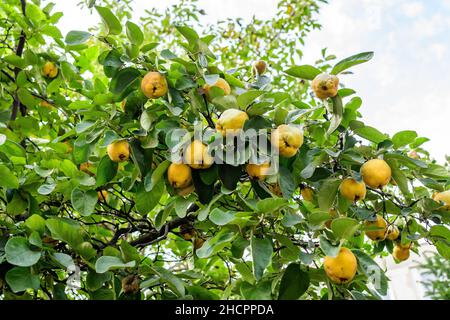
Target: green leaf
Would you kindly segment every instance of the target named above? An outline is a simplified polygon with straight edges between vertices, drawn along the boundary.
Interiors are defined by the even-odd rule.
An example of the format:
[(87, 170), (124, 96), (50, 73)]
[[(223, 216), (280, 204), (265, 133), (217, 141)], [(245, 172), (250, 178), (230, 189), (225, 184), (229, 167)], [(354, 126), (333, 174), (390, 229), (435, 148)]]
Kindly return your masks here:
[(406, 130), (408, 131), (402, 131), (395, 134), (392, 138), (392, 142), (394, 143), (394, 147), (397, 149), (401, 147), (405, 146), (413, 142), (414, 142), (418, 135), (415, 131), (410, 131)]
[(320, 70), (310, 65), (303, 65), (299, 66), (294, 66), (285, 71), (284, 72), (289, 75), (295, 77), (307, 80), (312, 80), (318, 75), (322, 73)]
[(5, 62), (14, 66), (22, 69), (23, 68), (26, 66), (25, 60), (15, 54), (13, 54), (6, 56), (2, 57), (2, 58)]
[(224, 76), (225, 80), (229, 83), (230, 86), (235, 87), (241, 88), (244, 89), (246, 88), (246, 84), (242, 81), (236, 77), (228, 73), (225, 73)]
[(448, 241), (437, 241), (435, 244), (435, 246), (437, 250), (441, 256), (448, 260), (450, 259), (450, 245), (449, 247)]
[(95, 291), (101, 288), (105, 282), (109, 281), (111, 278), (111, 273), (109, 272), (101, 273), (97, 273), (90, 269), (86, 277), (86, 284), (87, 288), (91, 291)]
[(96, 6), (95, 8), (100, 15), (108, 31), (108, 34), (118, 35), (122, 32), (122, 27), (120, 22), (118, 19), (112, 12), (109, 8), (105, 7)]
[(246, 131), (250, 129), (254, 129), (255, 131), (262, 130), (266, 129), (266, 128), (271, 126), (271, 122), (267, 119), (262, 116), (258, 115), (256, 115), (249, 119), (250, 120), (245, 121), (243, 129)]
[(36, 290), (40, 288), (40, 283), (39, 274), (32, 274), (30, 268), (20, 267), (14, 267), (7, 272), (5, 276), (5, 280), (10, 287), (13, 292), (16, 293), (24, 291), (28, 289), (32, 289)]
[(74, 209), (84, 216), (88, 216), (94, 213), (95, 207), (98, 201), (98, 195), (96, 191), (92, 190), (86, 191), (76, 188), (72, 192), (71, 197), (71, 201)]
[(181, 25), (175, 25), (176, 28), (190, 44), (194, 44), (199, 40), (199, 36), (196, 32), (196, 31), (191, 28), (187, 26)]
[(97, 171), (96, 185), (98, 186), (102, 186), (107, 183), (109, 182), (116, 176), (118, 168), (118, 163), (112, 161), (109, 157), (110, 156), (104, 156), (101, 160), (98, 166)]
[(191, 205), (192, 201), (192, 200), (183, 197), (179, 197), (174, 201), (174, 205), (175, 211), (178, 217), (183, 218), (186, 216), (188, 207)]
[(218, 300), (221, 298), (220, 297), (208, 289), (202, 287), (198, 285), (194, 286), (192, 286), (188, 287), (188, 294), (193, 296), (195, 301), (196, 300)]
[(382, 269), (378, 265), (372, 258), (365, 253), (360, 250), (355, 249), (351, 251), (353, 252), (357, 258), (358, 262), (358, 270), (368, 277), (369, 282), (371, 282), (374, 286), (375, 290), (379, 292), (383, 296), (387, 295), (388, 283), (389, 280)]
[(172, 213), (173, 209), (173, 205), (167, 205), (169, 206), (165, 206), (164, 210), (159, 211), (156, 215), (155, 220), (155, 227), (159, 232), (164, 225), (164, 224), (171, 213)]
[(288, 200), (281, 198), (268, 198), (257, 202), (256, 207), (259, 212), (266, 213), (273, 212), (288, 204)]
[(138, 250), (127, 242), (128, 241), (122, 240), (120, 244), (120, 250), (122, 254), (123, 259), (125, 262), (136, 261), (138, 264), (140, 260), (140, 256)]
[(131, 261), (127, 263), (124, 263), (120, 258), (113, 256), (100, 256), (102, 257), (98, 258), (95, 264), (95, 268), (96, 272), (101, 274), (111, 270), (135, 267), (136, 262), (135, 261)]
[(272, 242), (267, 238), (263, 239), (252, 237), (250, 243), (253, 262), (253, 272), (255, 276), (256, 280), (261, 279), (263, 275), (265, 270), (270, 264), (272, 259), (273, 249)]
[(425, 137), (420, 137), (416, 138), (414, 142), (410, 144), (411, 148), (416, 148), (429, 141), (430, 141), (430, 139)]
[(128, 38), (132, 44), (139, 46), (143, 43), (144, 37), (144, 36), (139, 26), (134, 23), (130, 21), (129, 20), (126, 24), (126, 33)]
[(387, 136), (375, 128), (369, 126), (366, 126), (355, 129), (354, 130), (355, 134), (367, 140), (378, 144), (382, 142), (387, 139)]
[(141, 74), (137, 69), (131, 67), (127, 67), (120, 70), (115, 73), (112, 78), (110, 84), (109, 89), (113, 94), (117, 96), (116, 100), (120, 100), (129, 93), (136, 88), (137, 88)]
[(330, 241), (323, 236), (320, 236), (319, 239), (320, 247), (326, 256), (335, 257), (338, 255), (341, 245), (336, 246), (330, 243)]
[(23, 147), (17, 143), (11, 140), (7, 139), (4, 143), (0, 145), (0, 152), (4, 152), (5, 154), (9, 156), (20, 157), (26, 157), (26, 153)]
[(446, 168), (442, 166), (435, 164), (430, 164), (428, 168), (423, 170), (421, 170), (421, 173), (426, 176), (437, 179), (448, 179), (450, 176), (449, 170)]
[(43, 33), (52, 37), (56, 40), (63, 38), (63, 37), (60, 30), (55, 26), (48, 25), (44, 27), (42, 30)]
[(222, 226), (227, 224), (235, 219), (235, 216), (233, 212), (229, 211), (224, 211), (219, 208), (215, 208), (210, 212), (209, 216), (209, 220), (213, 222), (213, 223), (217, 225)]
[(310, 279), (309, 274), (301, 269), (299, 263), (291, 263), (286, 269), (281, 280), (280, 285), (278, 299), (281, 300), (296, 300), (304, 294), (308, 288), (310, 283)]
[(131, 157), (135, 166), (139, 171), (139, 176), (143, 177), (147, 177), (149, 173), (152, 169), (153, 155), (153, 149), (144, 149), (140, 140), (136, 138), (132, 138), (129, 142), (131, 153)]
[(321, 225), (327, 221), (331, 219), (329, 212), (322, 211), (318, 211), (316, 212), (312, 212), (308, 217), (308, 223), (312, 226), (317, 226)]
[[(238, 238), (234, 240), (232, 245), (231, 250), (233, 257), (238, 258), (242, 258), (243, 255), (246, 248), (250, 245), (250, 241), (242, 237), (238, 237)], [(251, 272), (250, 270), (250, 274), (252, 274)]]
[[(212, 100), (213, 104), (217, 107), (219, 111), (223, 111), (227, 109), (231, 109), (233, 108), (238, 109), (238, 103), (236, 97), (233, 95), (228, 95), (226, 96), (219, 96), (212, 98)], [(214, 94), (212, 93), (216, 91), (216, 86), (211, 89), (211, 95), (212, 95)], [(222, 89), (217, 89), (217, 91), (220, 90)]]
[(356, 93), (356, 91), (352, 89), (348, 88), (341, 88), (343, 89), (339, 89), (338, 92), (339, 96), (341, 96), (341, 98), (344, 98), (352, 95)]
[(9, 213), (13, 215), (18, 215), (24, 213), (24, 212), (28, 207), (28, 200), (21, 196), (22, 195), (18, 192), (14, 192), (13, 196), (11, 201), (8, 201), (8, 206), (7, 204), (6, 211)]
[(340, 239), (350, 239), (359, 228), (359, 223), (357, 220), (350, 218), (345, 217), (341, 218), (333, 219), (331, 224), (331, 228), (336, 237)]
[(106, 76), (110, 78), (116, 73), (118, 69), (122, 67), (124, 63), (121, 59), (121, 53), (115, 49), (113, 49), (106, 54), (106, 56), (102, 62), (101, 62), (104, 68), (104, 72)]
[(82, 31), (69, 31), (66, 36), (65, 38), (65, 42), (67, 45), (71, 45), (76, 46), (74, 45), (79, 45), (83, 44), (88, 41), (91, 36), (92, 35), (88, 32)]
[(77, 223), (72, 220), (65, 219), (61, 218), (53, 218), (46, 220), (46, 227), (50, 230), (52, 238), (63, 241), (69, 244), (72, 248), (76, 248), (83, 240), (83, 233), (80, 227)]
[(144, 215), (150, 212), (158, 203), (161, 197), (166, 189), (164, 180), (160, 180), (153, 188), (152, 191), (148, 192), (145, 191), (145, 188), (143, 183), (140, 184), (136, 192), (136, 208), (140, 214)]
[(333, 109), (332, 110), (332, 116), (330, 120), (330, 124), (328, 129), (326, 135), (329, 136), (338, 128), (342, 121), (343, 115), (343, 107), (342, 98), (338, 95), (332, 98)]
[(105, 288), (101, 288), (91, 293), (90, 294), (90, 299), (93, 300), (104, 300), (108, 301), (116, 299), (115, 298), (115, 294), (113, 290), (111, 289)]
[(332, 75), (336, 75), (356, 65), (358, 65), (366, 62), (371, 60), (373, 58), (374, 54), (373, 52), (364, 52), (352, 56), (342, 60), (335, 65), (331, 72)]
[(401, 171), (398, 165), (398, 161), (391, 159), (386, 159), (386, 161), (391, 169), (392, 173), (392, 177), (397, 184), (401, 191), (405, 196), (409, 197), (411, 194), (409, 187), (409, 183), (408, 179), (405, 174)]
[(40, 232), (38, 233), (43, 234), (45, 230), (45, 219), (39, 215), (38, 214), (34, 214), (32, 215), (26, 219), (25, 223), (24, 223), (26, 227), (28, 227), (30, 230)]
[(71, 256), (67, 254), (57, 252), (53, 254), (53, 258), (60, 264), (66, 268), (70, 268), (74, 266), (74, 262)]
[(146, 178), (150, 176), (146, 176), (145, 182), (145, 191), (150, 192), (155, 186), (164, 176), (164, 175), (171, 163), (167, 160), (165, 160), (159, 164), (157, 168), (153, 171), (150, 177), (150, 179)]
[(2, 164), (0, 164), (0, 178), (1, 176), (0, 182), (0, 186), (3, 187), (7, 188), (16, 189), (19, 187), (19, 180), (9, 168)]
[(160, 278), (163, 282), (167, 283), (167, 284), (172, 290), (175, 293), (180, 297), (183, 297), (185, 294), (185, 287), (184, 282), (172, 273), (163, 268), (158, 266), (151, 267), (154, 271)]
[(318, 202), (320, 209), (324, 211), (328, 211), (332, 206), (336, 198), (341, 181), (340, 179), (329, 179), (324, 181), (318, 193)]
[(265, 93), (264, 91), (251, 90), (251, 91), (246, 92), (238, 96), (237, 101), (238, 104), (241, 109), (245, 109), (249, 106), (259, 97)]
[(282, 220), (282, 225), (289, 228), (294, 226), (299, 223), (303, 220), (301, 216), (295, 213), (289, 211), (285, 213)]
[(228, 245), (231, 245), (231, 241), (236, 237), (236, 233), (229, 230), (223, 229), (215, 235), (207, 240), (200, 249), (197, 250), (196, 253), (199, 258), (207, 258), (218, 252)]
[(307, 157), (309, 158), (307, 162), (303, 163), (306, 165), (305, 166), (301, 171), (299, 175), (305, 179), (309, 179), (313, 177), (314, 173), (319, 166), (328, 158), (328, 155), (324, 152), (322, 152), (317, 155), (314, 154), (310, 156), (308, 151)]
[(236, 264), (235, 265), (236, 269), (242, 277), (242, 280), (248, 282), (252, 284), (255, 284), (256, 280), (254, 277), (254, 276), (251, 269), (251, 262), (241, 262)]
[(87, 109), (91, 107), (92, 105), (93, 104), (89, 101), (74, 101), (69, 104), (68, 108), (73, 109)]
[(32, 245), (37, 247), (42, 248), (42, 241), (40, 236), (38, 232), (34, 231), (33, 231), (28, 238), (28, 242)]
[(38, 193), (42, 195), (48, 195), (52, 193), (56, 186), (57, 185), (53, 182), (49, 182), (49, 183), (44, 184), (40, 186), (37, 190)]
[(22, 237), (13, 237), (8, 240), (5, 246), (6, 259), (9, 263), (17, 266), (26, 267), (31, 266), (37, 263), (41, 256), (41, 252), (31, 250), (27, 239)]
[(27, 89), (23, 88), (19, 88), (17, 92), (20, 102), (29, 108), (33, 108), (38, 102), (38, 99), (31, 94)]
[(386, 153), (384, 156), (384, 160), (393, 159), (397, 160), (407, 167), (412, 169), (416, 169), (417, 167), (422, 168), (427, 170), (428, 166), (425, 162), (418, 160), (410, 158), (402, 154), (396, 153)]
[(450, 242), (450, 231), (446, 226), (440, 225), (435, 225), (430, 228), (429, 235), (434, 238), (439, 239), (445, 240)]
[(279, 166), (279, 171), (278, 182), (284, 198), (288, 200), (291, 199), (294, 192), (298, 184), (296, 182), (293, 173), (287, 168), (283, 166)]
[(271, 281), (262, 281), (255, 285), (247, 282), (243, 282), (240, 287), (240, 291), (243, 297), (247, 300), (272, 300), (271, 291)]

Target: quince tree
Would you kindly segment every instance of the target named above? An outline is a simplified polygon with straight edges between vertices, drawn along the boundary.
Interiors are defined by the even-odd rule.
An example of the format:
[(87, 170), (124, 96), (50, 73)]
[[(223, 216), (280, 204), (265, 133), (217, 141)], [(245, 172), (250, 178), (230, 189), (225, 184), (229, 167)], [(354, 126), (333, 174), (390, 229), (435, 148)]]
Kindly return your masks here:
[(280, 0), (276, 19), (243, 21), (239, 19), (201, 27), (198, 19), (205, 13), (192, 1), (183, 1), (163, 12), (148, 10), (137, 24), (132, 13), (132, 1), (83, 1), (83, 6), (101, 18), (102, 24), (87, 31), (69, 31), (64, 37), (57, 25), (64, 13), (53, 11), (53, 4), (27, 0), (3, 0), (0, 7), (0, 299), (380, 299), (387, 293), (388, 279), (376, 259), (392, 255), (399, 263), (417, 252), (422, 242), (433, 243), (444, 258), (450, 258), (449, 197), (450, 180), (448, 166), (436, 163), (422, 146), (428, 139), (406, 130), (389, 136), (363, 122), (359, 110), (363, 102), (354, 89), (345, 86), (345, 81), (359, 65), (372, 59), (373, 52), (363, 52), (341, 60), (323, 50), (317, 62), (304, 63), (301, 49), (308, 32), (320, 26), (313, 18), (321, 1)]

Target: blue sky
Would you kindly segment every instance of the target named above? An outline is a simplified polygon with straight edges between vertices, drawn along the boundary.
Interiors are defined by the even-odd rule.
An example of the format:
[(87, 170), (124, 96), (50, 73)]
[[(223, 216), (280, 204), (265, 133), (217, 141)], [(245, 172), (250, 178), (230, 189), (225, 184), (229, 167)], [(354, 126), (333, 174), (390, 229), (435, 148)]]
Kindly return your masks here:
[(450, 155), (450, 129), (448, 123), (450, 119), (450, 47), (450, 0), (331, 0), (329, 5), (323, 7), (319, 18), (323, 26), (323, 30), (313, 33), (307, 40), (308, 49), (304, 60), (313, 60), (323, 46), (328, 46), (329, 50), (342, 58), (356, 52), (370, 50), (375, 51), (375, 57), (370, 63), (354, 68), (355, 74), (342, 79), (345, 83), (358, 91), (364, 102), (361, 110), (365, 122), (391, 134), (401, 130), (414, 129), (419, 135), (428, 137), (432, 140), (424, 145), (438, 161), (443, 162), (446, 154)]
[[(313, 63), (320, 55), (320, 50), (325, 47), (340, 58), (364, 51), (375, 51), (375, 57), (370, 63), (354, 68), (355, 75), (342, 77), (342, 82), (356, 90), (363, 100), (362, 113), (366, 124), (374, 126), (386, 133), (393, 134), (402, 130), (416, 130), (420, 136), (426, 136), (432, 140), (424, 145), (439, 162), (444, 163), (446, 153), (450, 156), (450, 58), (450, 0), (330, 0), (328, 4), (322, 6), (319, 21), (323, 26), (322, 30), (313, 32), (306, 41), (305, 57), (302, 63)], [(268, 18), (276, 12), (276, 0), (225, 0), (217, 1), (199, 0), (199, 6), (205, 9), (207, 15), (205, 22), (212, 22), (228, 17), (238, 17), (249, 18), (254, 14), (261, 18)], [(72, 29), (85, 30), (91, 25), (99, 22), (98, 16), (79, 9), (76, 5), (80, 0), (57, 0), (57, 10), (72, 13), (63, 17), (60, 24), (64, 34)], [(163, 8), (178, 1), (175, 0), (135, 0), (135, 13), (152, 7)]]

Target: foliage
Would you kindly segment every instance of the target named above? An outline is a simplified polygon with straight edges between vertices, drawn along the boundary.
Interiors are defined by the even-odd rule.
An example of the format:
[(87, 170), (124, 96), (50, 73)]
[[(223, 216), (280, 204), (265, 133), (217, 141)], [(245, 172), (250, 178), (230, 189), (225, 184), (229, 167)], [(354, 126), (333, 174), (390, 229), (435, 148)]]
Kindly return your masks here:
[[(413, 131), (400, 132), (391, 137), (360, 121), (362, 100), (351, 88), (341, 87), (337, 96), (323, 101), (313, 97), (309, 82), (320, 72), (329, 72), (343, 78), (349, 68), (370, 60), (372, 53), (361, 53), (338, 62), (324, 50), (323, 55), (314, 65), (301, 64), (301, 44), (309, 30), (320, 27), (312, 17), (318, 10), (319, 1), (280, 1), (278, 17), (265, 22), (255, 18), (247, 24), (237, 19), (202, 27), (198, 22), (203, 12), (196, 7), (195, 1), (184, 1), (162, 13), (148, 11), (139, 22), (131, 20), (131, 1), (87, 1), (93, 12), (101, 17), (102, 25), (87, 32), (74, 30), (63, 36), (57, 26), (62, 13), (52, 13), (53, 4), (41, 5), (40, 1), (6, 0), (0, 4), (1, 55), (0, 102), (0, 284), (4, 299), (215, 299), (376, 299), (385, 294), (388, 280), (372, 258), (392, 252), (394, 241), (371, 242), (364, 237), (365, 223), (377, 213), (399, 228), (403, 244), (424, 239), (435, 244), (441, 256), (450, 257), (449, 212), (431, 198), (434, 192), (449, 189), (449, 167), (437, 164), (421, 146), (428, 140)], [(249, 116), (244, 129), (272, 129), (281, 124), (302, 124), (306, 139), (295, 157), (281, 159), (279, 173), (264, 182), (250, 180), (244, 169), (248, 158), (232, 164), (213, 165), (209, 170), (191, 170), (196, 191), (182, 197), (168, 182), (166, 172), (171, 158), (170, 149), (177, 143), (171, 134), (174, 129), (184, 128), (191, 134), (196, 124), (204, 124), (209, 137), (204, 143), (212, 144), (215, 134), (214, 124), (222, 112), (230, 107), (245, 110)], [(359, 170), (365, 160), (383, 157), (392, 169), (394, 181), (382, 190), (368, 188), (365, 201), (351, 204), (338, 193), (340, 181), (349, 176), (359, 179)], [(351, 283), (340, 285), (330, 283), (321, 265), (324, 255), (336, 255), (341, 245), (351, 248), (358, 260), (358, 273)], [(158, 99), (147, 99), (140, 90), (140, 80), (148, 71), (158, 71), (165, 75), (169, 86), (168, 95)], [(128, 140), (131, 152), (130, 160), (120, 163), (112, 162), (107, 154), (107, 145), (122, 139)], [(225, 96), (218, 90), (207, 100), (203, 85), (212, 83), (220, 76), (232, 86), (232, 94)], [(252, 62), (263, 58), (270, 63), (268, 74), (252, 75)], [(58, 72), (55, 78), (43, 76), (42, 69), (48, 60), (56, 65)], [(309, 201), (302, 198), (300, 190), (306, 186), (314, 191)], [(374, 269), (378, 274), (379, 285), (372, 286)], [(332, 217), (332, 207), (342, 216)], [(141, 285), (135, 291), (135, 276)], [(281, 192), (269, 188), (277, 184)]]
[(421, 282), (426, 289), (425, 295), (431, 299), (436, 300), (450, 300), (450, 269), (449, 260), (436, 254), (426, 256), (425, 262), (418, 267), (420, 271), (422, 276), (425, 280)]

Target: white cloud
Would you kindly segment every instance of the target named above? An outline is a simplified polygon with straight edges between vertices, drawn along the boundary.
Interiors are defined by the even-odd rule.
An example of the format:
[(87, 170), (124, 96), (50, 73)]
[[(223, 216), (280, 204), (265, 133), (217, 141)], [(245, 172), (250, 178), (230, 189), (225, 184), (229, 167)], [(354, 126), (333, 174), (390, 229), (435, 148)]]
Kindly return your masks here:
[(445, 16), (439, 13), (437, 13), (430, 17), (423, 17), (417, 20), (414, 24), (413, 28), (416, 36), (421, 37), (431, 37), (439, 34), (442, 32), (448, 32), (449, 26), (450, 26), (449, 22), (450, 20)]
[(450, 74), (442, 71), (450, 69), (450, 62), (446, 57), (450, 52), (448, 37), (450, 31), (449, 18), (435, 5), (428, 5), (431, 1), (422, 0), (412, 3), (408, 13), (413, 14), (413, 8), (420, 17), (412, 24), (403, 18), (407, 0), (382, 1), (364, 0), (333, 1), (322, 9), (319, 19), (323, 26), (322, 30), (313, 32), (306, 41), (305, 58), (303, 63), (312, 63), (319, 54), (321, 48), (326, 47), (341, 58), (358, 52), (370, 50), (375, 51), (375, 57), (371, 62), (354, 68), (355, 74), (343, 77), (343, 82), (357, 91), (364, 101), (361, 110), (364, 122), (390, 134), (409, 129), (417, 131), (419, 135), (432, 139), (425, 146), (437, 160), (444, 161), (445, 154), (450, 154), (447, 123), (450, 118), (450, 99), (446, 93), (450, 84)]
[(447, 54), (449, 50), (449, 46), (445, 44), (441, 43), (432, 43), (429, 49), (434, 57), (439, 61), (441, 61), (445, 59), (447, 59)]
[(418, 2), (411, 2), (409, 3), (405, 3), (402, 7), (405, 15), (412, 18), (415, 17), (416, 17), (421, 14), (424, 10), (424, 7), (422, 3)]

